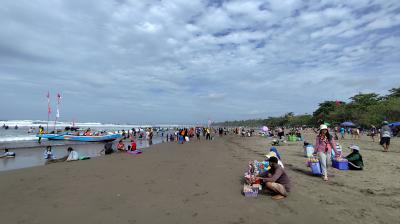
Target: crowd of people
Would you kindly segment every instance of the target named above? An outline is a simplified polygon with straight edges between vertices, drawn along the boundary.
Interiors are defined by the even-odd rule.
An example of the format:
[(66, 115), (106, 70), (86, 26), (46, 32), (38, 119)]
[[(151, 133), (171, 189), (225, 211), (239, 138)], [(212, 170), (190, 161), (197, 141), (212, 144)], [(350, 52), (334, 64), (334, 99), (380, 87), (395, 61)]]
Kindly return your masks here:
[[(199, 141), (203, 138), (207, 140), (213, 140), (213, 135), (217, 133), (217, 130), (207, 127), (191, 127), (189, 128), (184, 128), (172, 130), (168, 129), (164, 129), (162, 130), (150, 128), (142, 129), (141, 128), (137, 129), (133, 128), (127, 131), (121, 130), (116, 132), (121, 134), (121, 138), (117, 140), (117, 143), (114, 150), (114, 141), (106, 142), (103, 149), (100, 152), (100, 154), (109, 155), (115, 152), (125, 152), (133, 154), (140, 154), (141, 150), (137, 146), (136, 142), (146, 140), (151, 146), (154, 134), (155, 135), (161, 138), (163, 142), (175, 142), (182, 144), (191, 140), (196, 139)], [(57, 158), (53, 152), (53, 146), (47, 145), (42, 157), (46, 160), (46, 164), (60, 162), (82, 160), (88, 159), (91, 157), (84, 156), (80, 156), (78, 152), (71, 147), (67, 147), (67, 154), (61, 158)], [(89, 128), (82, 131), (74, 130), (77, 135), (90, 136), (94, 136), (106, 133), (101, 131), (93, 131)], [(16, 152), (10, 152), (6, 148), (5, 151), (0, 157), (1, 158), (13, 158), (16, 156)], [(45, 131), (43, 127), (39, 126), (38, 142), (41, 143), (41, 134), (45, 134)], [(127, 140), (129, 144), (125, 144)]]
[[(317, 130), (314, 129), (316, 136), (314, 145), (304, 142), (305, 147), (311, 145), (313, 151), (307, 156), (316, 158), (316, 161), (320, 164), (321, 176), (324, 181), (328, 181), (328, 165), (332, 161), (345, 161), (349, 170), (357, 170), (359, 171), (364, 169), (364, 164), (363, 157), (360, 152), (361, 148), (354, 144), (349, 147), (350, 153), (347, 155), (343, 155), (341, 145), (337, 142), (339, 138), (336, 133), (340, 133), (341, 137), (339, 140), (345, 139), (345, 135), (351, 135), (351, 140), (358, 140), (360, 135), (365, 133), (365, 131), (361, 131), (357, 128), (335, 127), (331, 129), (325, 124), (321, 124)], [(260, 170), (264, 172), (257, 173), (254, 179), (246, 180), (250, 184), (259, 183), (274, 194), (272, 198), (277, 200), (286, 198), (290, 192), (291, 186), (291, 182), (289, 177), (285, 171), (284, 164), (281, 156), (275, 147), (272, 147), (264, 159), (269, 165), (268, 171)], [(379, 143), (383, 148), (384, 153), (389, 151), (390, 140), (393, 135), (392, 129), (387, 121), (384, 121), (379, 129), (373, 126), (367, 134), (375, 141), (375, 137), (378, 135), (380, 139)], [(263, 132), (266, 136), (274, 138), (272, 144), (280, 139), (284, 139), (287, 135), (295, 135), (300, 138), (303, 127), (291, 128), (285, 136), (285, 127), (277, 127)], [(254, 173), (254, 166), (251, 167), (247, 173)], [(240, 132), (235, 129), (234, 133), (240, 135)]]

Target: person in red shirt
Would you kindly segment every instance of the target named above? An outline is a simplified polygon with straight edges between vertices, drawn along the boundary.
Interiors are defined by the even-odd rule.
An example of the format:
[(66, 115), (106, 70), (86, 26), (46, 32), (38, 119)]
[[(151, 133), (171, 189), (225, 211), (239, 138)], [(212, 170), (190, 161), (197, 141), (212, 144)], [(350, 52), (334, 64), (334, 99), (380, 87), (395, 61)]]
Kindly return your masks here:
[(133, 140), (131, 140), (131, 150), (134, 151), (137, 149), (137, 146), (135, 141)]

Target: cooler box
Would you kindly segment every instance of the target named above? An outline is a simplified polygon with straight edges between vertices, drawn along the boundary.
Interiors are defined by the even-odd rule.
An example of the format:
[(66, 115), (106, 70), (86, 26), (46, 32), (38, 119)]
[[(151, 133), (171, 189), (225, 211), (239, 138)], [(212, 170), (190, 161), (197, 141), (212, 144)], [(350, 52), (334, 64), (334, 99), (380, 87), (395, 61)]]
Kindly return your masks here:
[(312, 145), (308, 145), (304, 148), (304, 152), (305, 156), (309, 158), (313, 156), (314, 151), (314, 147)]
[(311, 162), (310, 165), (312, 173), (312, 174), (317, 175), (321, 175), (322, 173), (321, 169), (320, 164), (319, 162)]
[(342, 160), (338, 160), (334, 159), (332, 161), (332, 167), (333, 167), (340, 170), (347, 170), (349, 169), (348, 165), (348, 161), (343, 159)]

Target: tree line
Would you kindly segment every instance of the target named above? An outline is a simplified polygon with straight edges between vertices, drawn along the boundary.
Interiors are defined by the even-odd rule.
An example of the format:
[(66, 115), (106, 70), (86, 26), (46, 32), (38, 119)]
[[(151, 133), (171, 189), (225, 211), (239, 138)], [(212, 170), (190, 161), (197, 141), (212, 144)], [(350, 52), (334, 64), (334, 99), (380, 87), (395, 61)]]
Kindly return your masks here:
[(215, 125), (222, 126), (240, 126), (257, 127), (265, 125), (273, 127), (276, 126), (285, 126), (290, 127), (306, 125), (307, 126), (316, 126), (321, 123), (327, 122), (333, 125), (338, 125), (343, 122), (347, 121), (351, 121), (360, 127), (368, 128), (372, 125), (377, 126), (381, 125), (382, 121), (386, 120), (390, 122), (400, 121), (400, 87), (390, 89), (387, 95), (381, 95), (374, 93), (359, 93), (349, 98), (349, 102), (339, 101), (325, 101), (319, 104), (319, 107), (311, 114), (305, 114), (295, 115), (292, 111), (281, 116), (255, 119), (243, 120), (228, 121), (216, 123)]

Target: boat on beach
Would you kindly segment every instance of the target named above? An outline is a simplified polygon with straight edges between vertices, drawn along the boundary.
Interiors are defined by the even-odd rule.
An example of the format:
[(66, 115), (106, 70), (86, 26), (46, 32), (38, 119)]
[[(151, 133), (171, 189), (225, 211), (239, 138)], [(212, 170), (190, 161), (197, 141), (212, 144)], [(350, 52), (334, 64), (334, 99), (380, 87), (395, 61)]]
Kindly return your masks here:
[(120, 134), (113, 134), (96, 136), (92, 135), (92, 136), (79, 135), (63, 134), (37, 134), (36, 137), (47, 138), (45, 139), (52, 140), (68, 140), (73, 141), (92, 142), (102, 142), (113, 141), (117, 139), (122, 137), (122, 135)]

